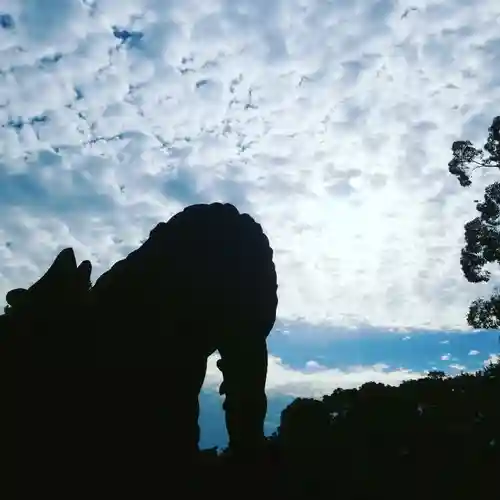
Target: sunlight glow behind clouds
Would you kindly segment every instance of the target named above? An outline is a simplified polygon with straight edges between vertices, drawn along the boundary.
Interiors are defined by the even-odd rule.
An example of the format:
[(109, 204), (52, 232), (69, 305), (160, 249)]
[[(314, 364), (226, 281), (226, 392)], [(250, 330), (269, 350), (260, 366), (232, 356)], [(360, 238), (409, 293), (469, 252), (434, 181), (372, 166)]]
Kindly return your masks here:
[(460, 273), (459, 260), (464, 222), (475, 215), (472, 200), (480, 195), (484, 182), (478, 182), (466, 192), (447, 171), (451, 143), (458, 137), (482, 140), (500, 99), (497, 72), (500, 55), (497, 21), (500, 11), (497, 0), (466, 3), (459, 1), (413, 2), (419, 9), (400, 19), (407, 6), (392, 1), (364, 2), (213, 0), (200, 3), (178, 0), (72, 1), (0, 0), (0, 11), (11, 15), (14, 26), (0, 29), (0, 249), (0, 293), (36, 279), (62, 246), (73, 245), (79, 258), (90, 258), (95, 265), (95, 278), (113, 262), (137, 246), (155, 223), (192, 202), (227, 200), (258, 217), (274, 245), (280, 282), (279, 318), (340, 326), (464, 328), (464, 315), (470, 299), (491, 289), (491, 285), (468, 285)]

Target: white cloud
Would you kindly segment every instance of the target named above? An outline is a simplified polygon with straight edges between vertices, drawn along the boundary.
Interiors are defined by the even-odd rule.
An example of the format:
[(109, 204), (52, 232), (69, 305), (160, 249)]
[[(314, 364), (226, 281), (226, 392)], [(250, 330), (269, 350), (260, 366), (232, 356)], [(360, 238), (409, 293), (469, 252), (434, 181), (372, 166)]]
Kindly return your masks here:
[(494, 364), (500, 362), (500, 356), (499, 354), (491, 353), (488, 358), (483, 362), (484, 366), (486, 366), (492, 363)]
[(464, 371), (466, 370), (466, 366), (458, 364), (450, 364), (449, 367), (450, 368), (454, 370), (460, 371)]
[(311, 361), (307, 361), (305, 365), (305, 369), (308, 371), (314, 371), (323, 370), (326, 368), (315, 360), (309, 360)]
[(440, 359), (443, 361), (450, 360), (451, 354), (449, 353), (446, 354), (441, 356)]
[(478, 353), (479, 355), (479, 351), (477, 350), (470, 350), (468, 353), (468, 355), (473, 356), (477, 355)]
[[(333, 368), (328, 368), (315, 363), (313, 371), (310, 365), (303, 370), (295, 369), (287, 365), (278, 357), (270, 355), (269, 361), (266, 391), (271, 398), (273, 394), (297, 397), (320, 397), (331, 393), (337, 388), (356, 388), (367, 382), (373, 381), (390, 385), (398, 385), (404, 381), (419, 378), (426, 375), (425, 374), (403, 369), (397, 369), (390, 370), (387, 365), (380, 363), (370, 366), (354, 366), (344, 370)], [(212, 355), (208, 361), (207, 374), (204, 385), (204, 389), (217, 389), (222, 380), (221, 372), (216, 368), (217, 355)]]
[(228, 200), (253, 213), (263, 224), (274, 246), (280, 281), (279, 318), (340, 326), (366, 324), (385, 327), (465, 328), (464, 315), (470, 299), (491, 289), (490, 284), (470, 286), (461, 275), (459, 261), (464, 222), (474, 216), (472, 200), (480, 195), (483, 181), (464, 191), (447, 172), (451, 142), (460, 137), (483, 139), (500, 97), (497, 72), (499, 56), (496, 0), (469, 3), (458, 0), (419, 1), (419, 9), (400, 19), (405, 9), (394, 2), (326, 2), (230, 0), (183, 1), (134, 0), (85, 2), (0, 0), (0, 11), (10, 14), (12, 22), (0, 30), (0, 185), (0, 294), (38, 278), (60, 247), (73, 244), (79, 258), (92, 258), (96, 276), (137, 245), (153, 225), (191, 202)]

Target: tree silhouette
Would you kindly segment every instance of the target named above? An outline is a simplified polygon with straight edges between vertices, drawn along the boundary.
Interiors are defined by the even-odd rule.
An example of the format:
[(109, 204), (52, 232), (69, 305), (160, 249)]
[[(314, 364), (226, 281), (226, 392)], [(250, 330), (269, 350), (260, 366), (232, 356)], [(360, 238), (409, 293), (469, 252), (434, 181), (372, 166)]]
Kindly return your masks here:
[(452, 493), (459, 498), (468, 498), (472, 493), (489, 492), (488, 481), (500, 464), (500, 363), (491, 363), (477, 373), (465, 373), (452, 377), (433, 371), (423, 378), (404, 382), (397, 387), (374, 383), (365, 384), (358, 389), (338, 389), (321, 400), (297, 399), (282, 412), (282, 423), (271, 439), (284, 455), (283, 465), (287, 470), (280, 476), (286, 491), (300, 492), (305, 499), (320, 484), (324, 494), (335, 492), (349, 498), (418, 498), (424, 496), (438, 497), (437, 491)]
[[(495, 182), (485, 188), (484, 201), (477, 203), (476, 208), (481, 215), (465, 224), (465, 245), (461, 253), (461, 265), (464, 276), (470, 283), (488, 282), (492, 273), (485, 269), (486, 264), (500, 263), (500, 182)], [(458, 178), (461, 185), (466, 187), (471, 185), (471, 175), (474, 170), (488, 168), (500, 169), (500, 116), (496, 116), (488, 130), (488, 139), (482, 148), (475, 148), (469, 140), (453, 142), (452, 149), (453, 159), (448, 163), (450, 173)], [(479, 298), (472, 302), (467, 315), (467, 323), (476, 328), (482, 328), (491, 329), (500, 327), (500, 293), (496, 290), (489, 299)]]

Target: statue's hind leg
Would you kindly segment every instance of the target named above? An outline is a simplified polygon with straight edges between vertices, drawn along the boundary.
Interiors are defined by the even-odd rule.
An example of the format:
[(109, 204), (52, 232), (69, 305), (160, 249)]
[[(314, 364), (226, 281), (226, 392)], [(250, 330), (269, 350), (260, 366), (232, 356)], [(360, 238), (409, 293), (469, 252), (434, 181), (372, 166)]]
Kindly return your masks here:
[[(177, 353), (178, 359), (173, 364), (175, 371), (169, 385), (175, 386), (166, 393), (168, 410), (166, 410), (166, 420), (172, 434), (175, 438), (175, 445), (181, 454), (189, 458), (197, 453), (199, 449), (200, 429), (198, 420), (200, 411), (199, 406), (199, 396), (205, 378), (207, 365), (207, 354), (194, 346), (193, 350), (184, 354)], [(168, 397), (169, 392), (173, 397)]]

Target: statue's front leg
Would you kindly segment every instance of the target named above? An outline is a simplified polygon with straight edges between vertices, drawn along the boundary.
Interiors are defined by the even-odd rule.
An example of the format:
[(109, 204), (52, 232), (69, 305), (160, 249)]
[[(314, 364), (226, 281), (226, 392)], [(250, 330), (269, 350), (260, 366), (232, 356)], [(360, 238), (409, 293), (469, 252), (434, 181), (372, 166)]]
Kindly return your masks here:
[(226, 398), (224, 404), (226, 423), (229, 439), (229, 446), (234, 452), (241, 451), (247, 453), (260, 449), (264, 442), (264, 422), (267, 411), (267, 399), (265, 390), (268, 362), (268, 354), (265, 335), (256, 335), (255, 330), (240, 336), (227, 339), (220, 344), (219, 351), (222, 356), (218, 365), (223, 374), (224, 380), (223, 385)]

